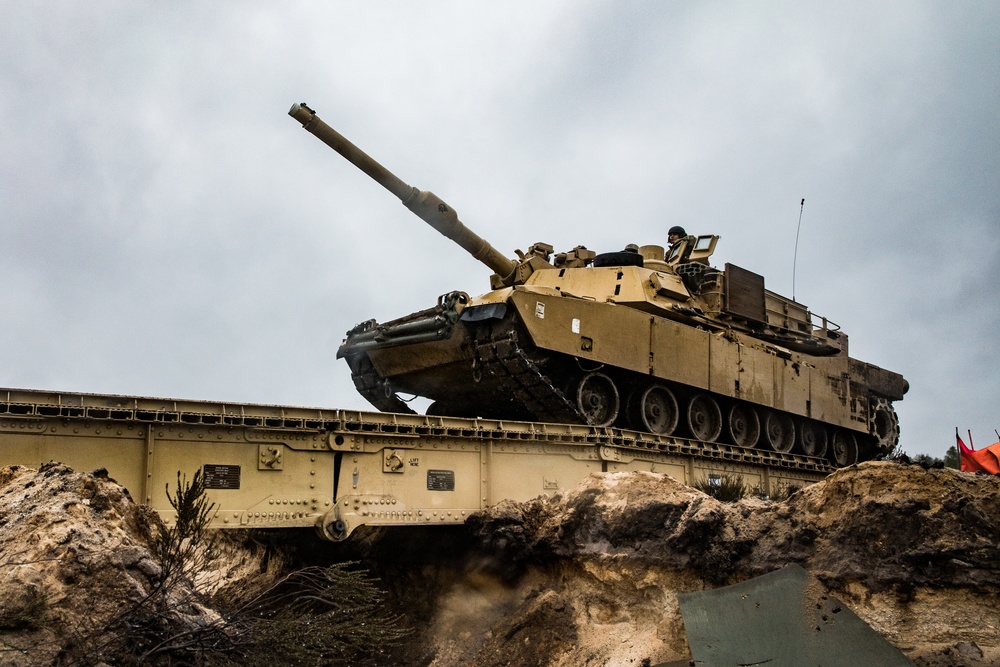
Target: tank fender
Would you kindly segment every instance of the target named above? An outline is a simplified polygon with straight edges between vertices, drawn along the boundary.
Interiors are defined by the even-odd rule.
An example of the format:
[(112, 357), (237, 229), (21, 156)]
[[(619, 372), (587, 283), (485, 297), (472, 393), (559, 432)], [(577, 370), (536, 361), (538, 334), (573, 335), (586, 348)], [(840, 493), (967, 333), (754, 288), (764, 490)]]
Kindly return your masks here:
[(891, 401), (902, 400), (909, 387), (909, 383), (899, 374), (851, 357), (848, 361), (849, 374), (858, 379), (857, 383), (869, 387), (873, 393), (886, 398)]

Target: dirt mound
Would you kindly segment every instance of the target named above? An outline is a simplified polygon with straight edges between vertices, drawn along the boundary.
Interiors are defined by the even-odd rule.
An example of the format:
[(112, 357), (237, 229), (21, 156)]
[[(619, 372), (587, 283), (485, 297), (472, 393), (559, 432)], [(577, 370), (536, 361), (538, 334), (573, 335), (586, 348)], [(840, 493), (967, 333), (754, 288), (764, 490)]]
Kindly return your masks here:
[(624, 557), (690, 573), (709, 584), (720, 585), (769, 572), (791, 562), (805, 566), (828, 585), (837, 588), (859, 583), (874, 593), (929, 588), (1000, 586), (1000, 542), (1000, 483), (997, 478), (972, 476), (948, 469), (931, 470), (882, 462), (842, 470), (778, 503), (749, 498), (737, 503), (721, 503), (666, 476), (649, 473), (597, 474), (572, 494), (521, 505), (502, 505), (482, 513), (472, 521), (481, 537), (501, 548), (510, 545), (513, 560), (535, 560), (548, 557)]
[[(318, 544), (302, 536), (298, 562), (232, 545), (205, 576), (215, 589), (258, 586), (265, 559), (285, 569), (318, 562), (360, 558), (380, 577), (397, 610), (405, 614), (416, 631), (391, 660), (396, 664), (429, 667), (468, 665), (518, 665), (636, 667), (685, 658), (689, 653), (677, 595), (746, 580), (796, 562), (918, 664), (935, 667), (1000, 665), (1000, 479), (886, 463), (871, 463), (840, 471), (781, 502), (752, 499), (724, 504), (667, 476), (649, 473), (597, 473), (570, 492), (525, 503), (502, 503), (471, 518), (465, 527), (362, 531), (351, 544)], [(157, 520), (106, 475), (77, 473), (52, 463), (38, 471), (18, 467), (0, 469), (0, 664), (42, 665), (64, 660), (117, 616), (149, 594), (162, 567), (150, 547)], [(176, 611), (195, 626), (219, 619), (203, 590)]]
[[(814, 575), (861, 617), (921, 665), (1000, 665), (1000, 565), (1000, 479), (889, 463), (870, 463), (838, 472), (779, 503), (755, 499), (723, 504), (664, 475), (648, 473), (596, 474), (572, 493), (522, 504), (502, 504), (469, 520), (488, 550), (522, 577), (508, 596), (520, 598), (488, 632), (535, 645), (534, 633), (549, 622), (563, 626), (573, 645), (544, 664), (555, 665), (588, 664), (629, 665), (680, 659), (688, 654), (676, 594), (738, 582), (796, 562)], [(542, 599), (551, 618), (524, 625), (518, 621), (528, 613), (536, 615)], [(476, 659), (486, 659), (492, 648), (486, 641)], [(461, 660), (438, 660), (437, 667), (461, 664)]]
[[(315, 550), (315, 540), (301, 539), (309, 531), (258, 533), (251, 531), (220, 531), (208, 537), (176, 525), (167, 528), (151, 510), (133, 502), (129, 492), (101, 471), (81, 474), (62, 464), (49, 463), (37, 471), (19, 466), (0, 468), (0, 665), (25, 667), (47, 665), (155, 665), (270, 666), (276, 664), (339, 664), (324, 655), (361, 667), (383, 664), (383, 645), (399, 638), (392, 611), (383, 603), (385, 596), (364, 572), (348, 564), (327, 561), (327, 567), (306, 567), (286, 541)], [(179, 478), (176, 507), (190, 516), (192, 506), (182, 504)]]
[[(147, 599), (161, 573), (161, 564), (150, 549), (153, 528), (157, 520), (148, 509), (133, 502), (127, 491), (102, 471), (83, 475), (62, 464), (47, 464), (37, 471), (19, 466), (0, 468), (0, 652), (0, 665), (36, 665), (74, 662), (81, 655), (100, 656), (104, 645), (111, 645), (127, 613)], [(211, 610), (199, 605), (175, 605), (173, 611), (191, 625), (203, 624), (215, 617)]]

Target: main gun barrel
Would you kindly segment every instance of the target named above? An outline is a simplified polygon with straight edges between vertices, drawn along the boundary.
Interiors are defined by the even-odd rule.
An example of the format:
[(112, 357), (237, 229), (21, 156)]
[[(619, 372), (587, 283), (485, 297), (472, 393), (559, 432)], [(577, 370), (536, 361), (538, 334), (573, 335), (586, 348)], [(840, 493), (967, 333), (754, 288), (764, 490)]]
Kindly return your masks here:
[(407, 184), (364, 152), (319, 118), (305, 103), (293, 105), (288, 114), (299, 121), (303, 127), (392, 193), (408, 208), (432, 227), (459, 245), (502, 278), (510, 276), (518, 265), (516, 261), (509, 259), (463, 224), (453, 209), (433, 193), (420, 190)]

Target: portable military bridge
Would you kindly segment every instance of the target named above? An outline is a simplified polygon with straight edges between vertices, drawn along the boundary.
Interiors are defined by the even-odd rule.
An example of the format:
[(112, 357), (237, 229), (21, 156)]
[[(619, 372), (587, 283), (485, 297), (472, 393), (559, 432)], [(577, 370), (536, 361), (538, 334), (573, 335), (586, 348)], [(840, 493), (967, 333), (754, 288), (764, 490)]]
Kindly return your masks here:
[(344, 540), (359, 526), (458, 525), (472, 514), (505, 499), (521, 501), (572, 489), (591, 473), (639, 470), (664, 473), (688, 484), (732, 474), (771, 493), (786, 484), (799, 486), (820, 480), (836, 468), (826, 459), (603, 427), (203, 401), (13, 389), (0, 389), (0, 465), (37, 466), (55, 460), (81, 471), (104, 470), (169, 523), (175, 518), (166, 491), (182, 476), (202, 472), (210, 501), (216, 504), (213, 528), (317, 528), (325, 539)]

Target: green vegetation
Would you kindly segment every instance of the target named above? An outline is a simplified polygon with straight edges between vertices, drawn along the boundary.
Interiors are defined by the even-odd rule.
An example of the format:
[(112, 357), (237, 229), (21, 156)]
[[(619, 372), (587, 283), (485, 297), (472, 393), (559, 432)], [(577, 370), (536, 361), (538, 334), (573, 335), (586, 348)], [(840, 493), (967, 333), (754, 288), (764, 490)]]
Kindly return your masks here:
[(960, 457), (956, 446), (950, 446), (946, 452), (943, 459), (925, 454), (921, 454), (910, 456), (901, 450), (895, 452), (886, 460), (907, 464), (913, 464), (918, 465), (926, 469), (946, 467), (956, 469), (960, 469)]
[(733, 474), (724, 474), (720, 475), (710, 475), (708, 478), (696, 481), (692, 487), (722, 502), (734, 502), (747, 497), (754, 497), (766, 500), (783, 501), (802, 488), (798, 485), (783, 483), (779, 484), (771, 491), (760, 484), (749, 487), (742, 476)]
[(750, 491), (742, 476), (730, 474), (710, 475), (708, 478), (696, 481), (692, 486), (696, 489), (722, 502), (734, 502), (747, 496)]
[(178, 470), (176, 491), (172, 497), (168, 484), (166, 490), (169, 503), (177, 513), (177, 519), (173, 526), (158, 524), (158, 532), (153, 546), (163, 569), (162, 581), (168, 581), (172, 577), (180, 576), (194, 569), (208, 565), (203, 556), (211, 552), (211, 538), (206, 539), (206, 530), (214, 515), (214, 503), (208, 503), (201, 471), (197, 469), (190, 483)]
[(960, 457), (956, 446), (951, 446), (946, 452), (943, 461), (945, 467), (956, 469), (960, 469)]

